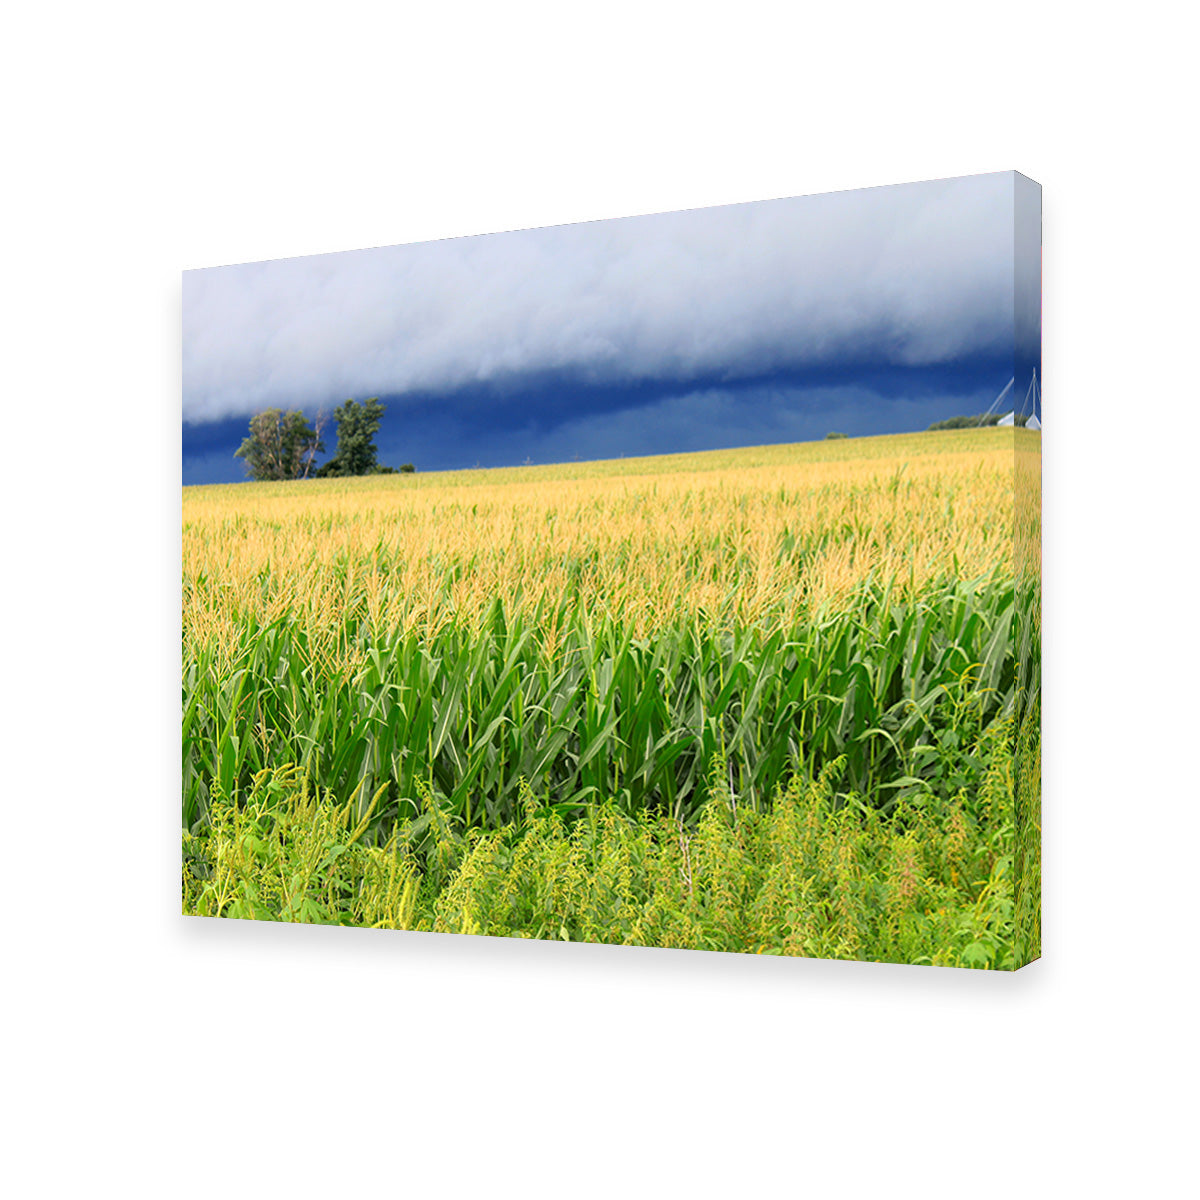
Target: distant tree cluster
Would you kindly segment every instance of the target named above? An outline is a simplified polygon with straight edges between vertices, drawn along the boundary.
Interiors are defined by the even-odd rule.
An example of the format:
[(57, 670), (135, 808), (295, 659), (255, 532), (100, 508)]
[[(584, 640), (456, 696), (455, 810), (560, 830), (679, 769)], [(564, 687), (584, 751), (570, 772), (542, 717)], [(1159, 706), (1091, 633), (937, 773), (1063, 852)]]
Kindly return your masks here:
[[(1003, 414), (995, 413), (991, 414), (981, 414), (974, 416), (955, 416), (928, 426), (930, 431), (993, 426), (997, 425)], [(1026, 424), (1028, 417), (1019, 414), (1015, 419), (1015, 424), (1022, 427)]]
[(414, 464), (408, 463), (396, 468), (379, 464), (374, 442), (385, 408), (376, 397), (361, 404), (351, 398), (334, 411), (337, 428), (337, 451), (330, 460), (314, 470), (315, 457), (325, 449), (321, 436), (327, 419), (322, 413), (313, 427), (299, 411), (271, 409), (255, 414), (250, 420), (250, 433), (235, 455), (246, 460), (247, 473), (255, 481), (297, 480), (312, 477), (326, 478), (414, 472)]
[(834, 440), (845, 439), (849, 436), (842, 432), (830, 431), (825, 436), (825, 440)]

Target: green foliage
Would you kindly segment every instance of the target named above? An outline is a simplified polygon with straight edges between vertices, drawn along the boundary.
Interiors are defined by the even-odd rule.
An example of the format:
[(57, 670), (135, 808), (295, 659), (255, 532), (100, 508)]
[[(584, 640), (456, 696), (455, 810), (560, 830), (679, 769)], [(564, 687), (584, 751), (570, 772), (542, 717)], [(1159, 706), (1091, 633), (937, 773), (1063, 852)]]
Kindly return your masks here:
[(391, 469), (380, 466), (377, 461), (377, 449), (374, 443), (374, 438), (379, 428), (385, 408), (377, 398), (371, 398), (361, 404), (350, 398), (333, 413), (337, 423), (337, 450), (333, 458), (323, 465), (318, 474), (323, 477), (340, 477), (390, 473)]
[(362, 790), (343, 805), (316, 802), (294, 766), (258, 773), (240, 803), (220, 796), (209, 805), (209, 820), (184, 838), (183, 909), (190, 914), (743, 952), (1010, 969), (1025, 961), (1015, 946), (1012, 847), (1013, 722), (998, 721), (975, 747), (987, 763), (979, 787), (940, 802), (900, 805), (887, 815), (838, 790), (845, 764), (836, 759), (815, 777), (798, 769), (767, 806), (747, 808), (730, 789), (728, 763), (718, 754), (710, 765), (710, 795), (692, 823), (643, 810), (633, 815), (602, 798), (575, 821), (522, 781), (517, 814), (502, 826), (463, 833), (455, 814), (442, 811), (424, 791), (421, 816), (388, 824), (378, 818), (383, 788), (364, 807)]
[(845, 785), (884, 810), (928, 797), (940, 800), (978, 784), (984, 765), (972, 742), (989, 723), (1012, 712), (1019, 681), (1012, 641), (1014, 586), (999, 578), (928, 588), (917, 602), (898, 600), (887, 588), (869, 587), (843, 612), (788, 628), (721, 629), (695, 620), (667, 625), (654, 637), (636, 638), (619, 619), (589, 613), (567, 597), (559, 610), (509, 613), (497, 599), (482, 630), (447, 624), (435, 633), (383, 633), (373, 628), (368, 611), (344, 618), (342, 663), (311, 647), (301, 619), (289, 614), (261, 626), (251, 614), (238, 625), (237, 643), (221, 653), (208, 641), (185, 646), (183, 742), (184, 822), (193, 826), (213, 789), (231, 796), (257, 772), (282, 762), (297, 762), (318, 788), (343, 800), (359, 788), (388, 784), (386, 803), (397, 810), (420, 784), (465, 826), (506, 824), (518, 814), (520, 779), (553, 795), (566, 812), (578, 814), (600, 796), (632, 815), (645, 808), (690, 820), (712, 790), (707, 765), (722, 751), (739, 805), (758, 807), (779, 788), (802, 759), (816, 769), (842, 758)]
[(1014, 797), (1014, 831), (1013, 844), (1015, 891), (1014, 899), (1015, 955), (1019, 963), (1032, 961), (1041, 955), (1041, 742), (1040, 701), (1035, 698), (1022, 719), (1018, 730), (1015, 762)]
[(973, 416), (955, 416), (935, 423), (929, 426), (929, 431), (948, 430), (989, 426), (995, 425), (998, 421), (1000, 414), (980, 414)]
[[(929, 426), (929, 431), (948, 430), (983, 427), (996, 426), (1004, 414), (1000, 413), (980, 414), (974, 416), (955, 416), (935, 423)], [(1015, 419), (1015, 426), (1024, 427), (1029, 417), (1019, 414)]]
[(293, 766), (256, 774), (244, 803), (218, 794), (209, 806), (208, 820), (200, 832), (183, 834), (183, 911), (198, 915), (325, 924), (336, 923), (376, 927), (408, 928), (415, 912), (418, 883), (416, 871), (397, 836), (368, 847), (362, 840), (381, 795), (377, 793), (359, 816), (359, 793), (343, 805), (317, 802)]
[(311, 472), (316, 455), (325, 449), (319, 434), (299, 411), (293, 410), (286, 412), (272, 407), (251, 417), (249, 435), (234, 454), (246, 460), (247, 473), (254, 481), (280, 481), (307, 478)]
[(825, 434), (825, 440), (834, 440), (845, 439), (849, 436), (845, 433), (832, 431)]

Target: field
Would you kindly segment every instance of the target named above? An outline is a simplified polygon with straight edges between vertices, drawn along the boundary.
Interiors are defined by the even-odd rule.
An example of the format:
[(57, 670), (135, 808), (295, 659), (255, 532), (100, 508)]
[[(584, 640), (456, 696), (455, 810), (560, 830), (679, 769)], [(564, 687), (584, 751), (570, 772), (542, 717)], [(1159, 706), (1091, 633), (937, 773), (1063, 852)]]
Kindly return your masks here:
[(183, 506), (183, 910), (198, 914), (1012, 969), (1039, 955), (1040, 434), (989, 428), (521, 469), (184, 489)]

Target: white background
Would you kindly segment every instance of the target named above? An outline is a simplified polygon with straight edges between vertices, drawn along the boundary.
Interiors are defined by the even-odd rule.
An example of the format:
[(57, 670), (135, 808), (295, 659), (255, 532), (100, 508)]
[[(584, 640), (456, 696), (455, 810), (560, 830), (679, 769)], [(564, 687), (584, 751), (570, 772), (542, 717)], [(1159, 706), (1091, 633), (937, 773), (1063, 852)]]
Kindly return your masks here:
[[(266, 5), (23, 6), (7, 16), (0, 73), (5, 127), (4, 396), (7, 614), (3, 706), (6, 1173), (13, 1196), (602, 1195), (1177, 1195), (1191, 1179), (1185, 1141), (1195, 1136), (1196, 602), (1195, 101), (1180, 6), (1145, 3), (1128, 10), (1044, 5)], [(1045, 186), (1045, 960), (1016, 976), (184, 920), (177, 913), (180, 275), (182, 268), (1012, 168)]]

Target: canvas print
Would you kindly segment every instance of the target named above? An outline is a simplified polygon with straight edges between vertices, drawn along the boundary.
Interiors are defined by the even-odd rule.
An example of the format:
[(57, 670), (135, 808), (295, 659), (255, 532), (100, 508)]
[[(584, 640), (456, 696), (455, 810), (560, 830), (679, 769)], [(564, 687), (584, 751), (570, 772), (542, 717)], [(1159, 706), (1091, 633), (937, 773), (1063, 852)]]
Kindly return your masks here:
[(190, 271), (183, 273), (182, 907), (196, 916), (1000, 970), (1017, 969), (1040, 955), (1041, 190), (1021, 173), (1000, 173)]

